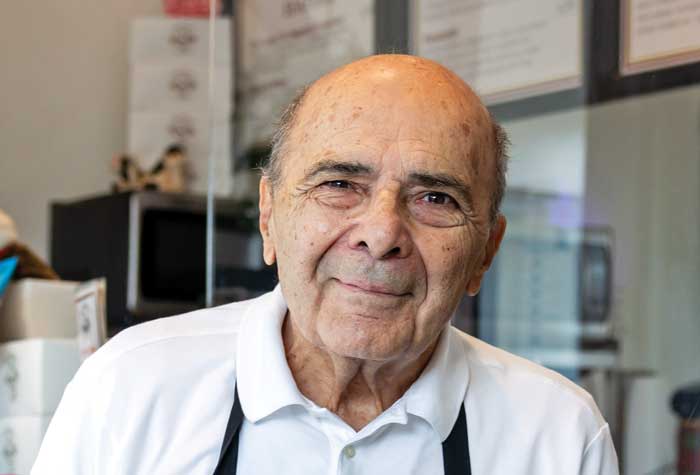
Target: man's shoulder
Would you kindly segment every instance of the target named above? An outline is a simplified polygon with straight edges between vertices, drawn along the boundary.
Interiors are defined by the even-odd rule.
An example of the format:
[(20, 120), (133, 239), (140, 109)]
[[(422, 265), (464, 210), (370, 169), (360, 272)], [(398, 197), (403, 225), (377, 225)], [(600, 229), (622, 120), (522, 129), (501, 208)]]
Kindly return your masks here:
[(594, 427), (600, 428), (606, 424), (590, 394), (585, 390), (559, 373), (519, 356), (515, 355), (454, 328), (455, 333), (463, 343), (470, 370), (470, 388), (478, 392), (499, 391), (495, 397), (522, 401), (527, 403), (530, 408), (540, 407), (544, 413), (549, 412), (550, 416), (555, 412), (570, 413), (579, 413), (581, 417), (590, 421)]
[[(254, 309), (254, 300), (235, 303), (155, 320), (131, 327), (119, 333), (85, 361), (66, 389), (49, 428), (39, 460), (37, 473), (78, 473), (77, 466), (87, 467), (79, 473), (94, 473), (94, 467), (113, 466), (115, 460), (124, 473), (163, 473), (164, 469), (154, 471), (151, 467), (194, 466), (192, 461), (164, 464), (161, 459), (163, 452), (178, 447), (192, 448), (201, 457), (219, 442), (229, 410), (219, 410), (230, 405), (233, 397), (237, 340), (243, 322)], [(189, 473), (196, 470), (164, 470), (169, 473)], [(58, 471), (51, 471), (58, 462)]]
[[(84, 363), (81, 369), (82, 373), (102, 373), (116, 366), (130, 365), (133, 359), (141, 360), (148, 364), (154, 363), (153, 359), (170, 361), (173, 367), (177, 367), (177, 360), (184, 359), (193, 362), (201, 357), (211, 357), (213, 353), (224, 351), (229, 354), (235, 352), (237, 336), (242, 321), (246, 313), (256, 299), (253, 299), (190, 312), (183, 314), (149, 321), (127, 328), (113, 337)], [(189, 348), (187, 352), (182, 351), (183, 347)]]
[[(489, 344), (453, 328), (453, 337), (462, 344), (469, 371), (465, 402), (470, 435), (474, 434), (483, 449), (473, 461), (477, 472), (484, 467), (493, 468), (494, 460), (498, 460), (498, 473), (524, 472), (531, 473), (553, 473), (553, 466), (556, 473), (617, 473), (617, 461), (609, 427), (591, 396), (583, 389), (560, 374)], [(505, 450), (512, 456), (507, 458), (498, 457)]]

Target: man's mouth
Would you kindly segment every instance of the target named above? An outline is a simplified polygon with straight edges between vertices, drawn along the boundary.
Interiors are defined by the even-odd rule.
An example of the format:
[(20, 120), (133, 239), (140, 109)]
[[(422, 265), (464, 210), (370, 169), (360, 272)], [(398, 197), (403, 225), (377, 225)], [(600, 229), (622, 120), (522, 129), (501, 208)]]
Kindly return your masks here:
[(395, 297), (405, 297), (410, 295), (410, 292), (405, 292), (380, 283), (373, 282), (373, 283), (359, 281), (335, 279), (339, 284), (350, 291), (374, 294), (378, 296)]

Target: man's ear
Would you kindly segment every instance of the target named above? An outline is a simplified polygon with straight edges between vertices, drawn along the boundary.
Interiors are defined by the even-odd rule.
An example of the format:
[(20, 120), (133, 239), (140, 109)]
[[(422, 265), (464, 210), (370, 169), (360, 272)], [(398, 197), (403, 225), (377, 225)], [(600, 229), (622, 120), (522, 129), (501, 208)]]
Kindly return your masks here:
[(491, 228), (489, 238), (487, 242), (484, 256), (481, 263), (467, 284), (467, 293), (473, 297), (479, 292), (483, 277), (490, 266), (499, 248), (506, 229), (506, 220), (504, 216), (499, 214), (496, 221)]
[(263, 242), (263, 257), (266, 264), (271, 265), (275, 263), (276, 257), (274, 233), (274, 221), (272, 217), (272, 185), (268, 177), (263, 176), (260, 181), (259, 188), (259, 227)]

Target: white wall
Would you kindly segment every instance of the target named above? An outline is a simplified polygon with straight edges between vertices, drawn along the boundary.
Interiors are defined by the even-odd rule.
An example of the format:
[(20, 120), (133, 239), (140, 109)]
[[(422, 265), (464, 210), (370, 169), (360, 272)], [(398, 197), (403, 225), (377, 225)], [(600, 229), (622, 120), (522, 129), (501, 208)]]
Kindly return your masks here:
[(612, 225), (616, 243), (614, 265), (616, 296), (614, 310), (622, 325), (624, 366), (653, 369), (673, 387), (700, 378), (700, 85), (601, 105), (590, 109), (588, 117), (588, 141), (586, 203), (587, 222)]
[(22, 240), (26, 242), (42, 256), (48, 257), (49, 205), (50, 200), (73, 198), (108, 190), (111, 179), (109, 165), (112, 155), (125, 150), (128, 71), (127, 62), (129, 20), (137, 16), (161, 14), (161, 0), (117, 0), (94, 2), (75, 0), (50, 1), (49, 0), (3, 2), (0, 18), (0, 185), (0, 207), (14, 217)]
[(504, 122), (504, 126), (507, 130), (511, 143), (508, 183), (509, 187), (536, 192), (551, 193), (579, 197), (584, 193), (586, 150), (586, 126), (587, 110), (581, 107), (559, 112)]

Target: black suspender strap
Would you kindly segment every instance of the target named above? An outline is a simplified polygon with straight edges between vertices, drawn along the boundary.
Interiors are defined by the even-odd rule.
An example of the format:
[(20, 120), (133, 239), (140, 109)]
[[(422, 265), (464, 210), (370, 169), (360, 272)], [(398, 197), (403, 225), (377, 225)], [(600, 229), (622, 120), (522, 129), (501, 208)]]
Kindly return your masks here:
[(445, 475), (471, 475), (470, 455), (468, 442), (467, 423), (464, 405), (462, 403), (458, 417), (449, 435), (442, 445), (444, 470)]
[(239, 434), (243, 419), (243, 413), (239, 401), (239, 396), (237, 390), (237, 382), (234, 395), (234, 401), (229, 418), (226, 429), (218, 463), (213, 475), (236, 475), (239, 438)]
[[(469, 452), (466, 415), (463, 403), (457, 420), (447, 438), (442, 445), (444, 469), (445, 475), (471, 475), (470, 456)], [(236, 475), (240, 427), (243, 420), (243, 414), (240, 404), (236, 385), (233, 406), (229, 417), (218, 463), (212, 475)]]

